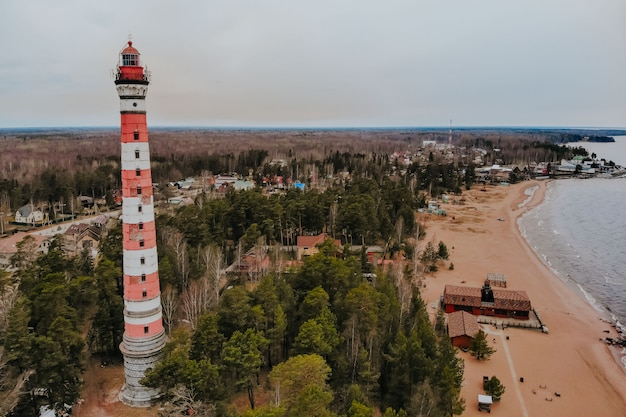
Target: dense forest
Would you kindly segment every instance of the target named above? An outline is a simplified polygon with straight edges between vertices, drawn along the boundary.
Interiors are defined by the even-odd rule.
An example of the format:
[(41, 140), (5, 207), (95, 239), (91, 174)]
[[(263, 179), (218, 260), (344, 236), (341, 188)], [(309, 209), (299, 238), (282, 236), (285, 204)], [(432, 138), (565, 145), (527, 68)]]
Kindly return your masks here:
[[(259, 181), (268, 176), (283, 175), (311, 183), (312, 174), (328, 180), (323, 187), (267, 195), (260, 189), (226, 192), (221, 199), (202, 191), (191, 205), (158, 212), (157, 225), (163, 320), (169, 336), (162, 362), (145, 376), (144, 384), (162, 389), (165, 415), (178, 415), (191, 409), (198, 416), (238, 416), (232, 400), (245, 395), (249, 406), (242, 416), (372, 416), (377, 409), (386, 417), (460, 415), (465, 402), (459, 397), (464, 368), (444, 332), (442, 314), (431, 324), (419, 291), (419, 277), (435, 270), (448, 257), (445, 242), (420, 242), (426, 229), (415, 221), (415, 211), (441, 193), (460, 194), (475, 182), (473, 162), (429, 150), (422, 161), (401, 166), (390, 155), (414, 147), (435, 133), (378, 132), (375, 138), (359, 132), (327, 132), (322, 140), (317, 132), (290, 132), (274, 137), (272, 132), (220, 132), (232, 139), (216, 147), (217, 138), (204, 141), (204, 133), (167, 132), (154, 135), (152, 172), (156, 183), (205, 174), (239, 172)], [(0, 273), (0, 415), (37, 415), (39, 405), (50, 404), (60, 409), (79, 400), (86, 360), (90, 357), (119, 362), (123, 323), (121, 225), (112, 229), (100, 245), (100, 256), (95, 262), (86, 251), (72, 258), (64, 254), (61, 238), (55, 238), (46, 254), (34, 256), (33, 239), (22, 240), (12, 261), (17, 271)], [(112, 206), (112, 192), (120, 187), (119, 150), (106, 132), (95, 132), (82, 143), (80, 132), (74, 137), (5, 137), (0, 144), (6, 152), (0, 153), (0, 208), (6, 213), (29, 201), (67, 202), (79, 195), (105, 196)], [(487, 132), (476, 137), (459, 138), (455, 149), (485, 148), (485, 156), (509, 161), (554, 161), (578, 151), (544, 141), (505, 137)], [(332, 237), (299, 267), (288, 267), (289, 249), (299, 235), (313, 235), (324, 232)], [(261, 274), (223, 274), (224, 267), (241, 259), (242, 252), (269, 256), (271, 266)], [(384, 246), (386, 259), (412, 260), (384, 271), (371, 264), (364, 250), (353, 250), (353, 244)], [(251, 147), (250, 135), (267, 146)], [(58, 152), (51, 158), (49, 150), (54, 144)], [(185, 134), (188, 141), (173, 139)]]
[[(538, 162), (555, 163), (574, 154), (572, 149), (559, 143), (580, 141), (586, 131), (575, 132), (539, 130), (491, 129), (462, 129), (452, 135), (453, 152), (430, 150), (426, 160), (403, 171), (391, 157), (396, 152), (419, 153), (425, 140), (445, 144), (451, 136), (444, 130), (360, 130), (354, 129), (333, 131), (285, 130), (222, 130), (158, 129), (150, 134), (153, 181), (162, 185), (188, 177), (214, 174), (237, 173), (261, 183), (265, 176), (280, 175), (309, 184), (313, 178), (326, 179), (344, 172), (380, 181), (382, 177), (401, 174), (405, 182), (412, 178), (433, 195), (440, 193), (438, 178), (447, 173), (456, 178), (444, 178), (444, 188), (459, 190), (464, 180), (459, 177), (474, 168), (470, 156), (475, 149), (483, 150), (483, 161), (486, 166), (494, 163), (524, 166)], [(121, 187), (119, 134), (116, 129), (102, 130), (44, 131), (4, 131), (0, 141), (0, 211), (10, 213), (27, 203), (70, 209), (77, 196), (107, 199), (107, 205), (113, 205), (113, 192)]]
[[(464, 368), (443, 331), (441, 317), (433, 329), (411, 272), (398, 268), (388, 273), (364, 274), (372, 269), (360, 252), (348, 252), (337, 258), (337, 248), (331, 238), (320, 247), (320, 253), (306, 259), (302, 268), (282, 272), (276, 265), (255, 283), (235, 276), (225, 291), (215, 279), (215, 263), (221, 255), (209, 245), (202, 254), (174, 253), (177, 232), (159, 220), (162, 253), (160, 263), (164, 320), (170, 339), (160, 364), (147, 375), (144, 383), (162, 389), (168, 415), (179, 415), (181, 409), (194, 409), (194, 415), (235, 416), (236, 412), (230, 405), (233, 397), (245, 393), (250, 404), (245, 416), (372, 415), (374, 407), (385, 410), (386, 415), (448, 415), (462, 411), (464, 402), (459, 396)], [(27, 238), (14, 258), (19, 268), (12, 279), (7, 272), (2, 275), (2, 297), (6, 314), (2, 319), (2, 376), (8, 388), (19, 388), (3, 392), (2, 412), (11, 415), (34, 415), (41, 404), (74, 404), (79, 397), (86, 357), (91, 354), (111, 361), (118, 357), (123, 328), (121, 275), (121, 228), (117, 227), (101, 245), (102, 256), (95, 267), (86, 253), (71, 259), (62, 253), (60, 242), (55, 240), (47, 254), (34, 258)], [(275, 389), (282, 386), (273, 404), (256, 404), (255, 391)], [(202, 257), (202, 273), (185, 276), (185, 265), (197, 264)]]

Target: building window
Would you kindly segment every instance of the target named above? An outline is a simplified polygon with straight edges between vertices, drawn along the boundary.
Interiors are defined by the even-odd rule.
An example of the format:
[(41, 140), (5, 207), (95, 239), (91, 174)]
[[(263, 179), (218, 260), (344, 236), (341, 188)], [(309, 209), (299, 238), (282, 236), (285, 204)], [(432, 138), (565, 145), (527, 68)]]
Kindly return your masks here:
[(146, 280), (146, 275), (145, 273), (141, 275), (141, 282), (145, 282)]
[(141, 213), (142, 211), (142, 205), (138, 205), (138, 212)]
[(145, 264), (145, 257), (141, 257), (140, 260), (140, 264), (143, 265)]
[(142, 292), (142, 297), (145, 297), (143, 298), (147, 297), (147, 291), (144, 289)]
[(137, 195), (141, 195), (142, 193), (141, 186), (137, 186)]
[(144, 247), (144, 241), (142, 238), (139, 242), (139, 246), (142, 247)]
[(149, 326), (144, 326), (144, 334), (148, 334), (149, 332)]
[(139, 140), (139, 134), (137, 130), (135, 130), (134, 133), (134, 139), (135, 141)]
[(141, 230), (143, 230), (144, 226), (143, 228), (143, 224), (141, 221), (138, 225), (138, 229)]
[(137, 177), (141, 176), (141, 171), (138, 167), (136, 170), (136, 175)]
[(138, 55), (136, 54), (122, 54), (123, 67), (124, 66), (137, 66), (138, 64)]
[(140, 158), (140, 152), (139, 150), (135, 150), (135, 158), (138, 159)]

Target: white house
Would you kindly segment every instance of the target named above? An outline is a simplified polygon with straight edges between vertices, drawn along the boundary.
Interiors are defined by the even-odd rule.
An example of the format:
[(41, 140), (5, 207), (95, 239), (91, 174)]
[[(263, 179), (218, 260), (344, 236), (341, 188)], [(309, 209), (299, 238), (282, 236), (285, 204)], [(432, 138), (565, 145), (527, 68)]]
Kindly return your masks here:
[(15, 222), (18, 223), (30, 224), (41, 223), (44, 221), (45, 216), (43, 212), (38, 208), (34, 207), (33, 203), (30, 203), (17, 210), (15, 217)]

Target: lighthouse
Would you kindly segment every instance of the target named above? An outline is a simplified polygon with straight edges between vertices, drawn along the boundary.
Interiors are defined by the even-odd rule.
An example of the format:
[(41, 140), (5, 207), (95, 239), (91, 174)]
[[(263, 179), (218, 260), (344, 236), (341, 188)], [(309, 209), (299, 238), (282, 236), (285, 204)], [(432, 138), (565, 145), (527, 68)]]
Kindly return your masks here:
[(115, 79), (116, 88), (120, 98), (121, 130), (122, 223), (123, 227), (123, 276), (124, 298), (124, 334), (120, 349), (124, 359), (125, 383), (119, 395), (120, 401), (127, 405), (135, 407), (148, 407), (160, 394), (158, 390), (140, 385), (147, 369), (153, 368), (160, 358), (166, 340), (162, 319), (152, 185), (145, 99), (149, 83), (149, 75), (140, 62), (140, 54), (130, 41), (120, 53)]

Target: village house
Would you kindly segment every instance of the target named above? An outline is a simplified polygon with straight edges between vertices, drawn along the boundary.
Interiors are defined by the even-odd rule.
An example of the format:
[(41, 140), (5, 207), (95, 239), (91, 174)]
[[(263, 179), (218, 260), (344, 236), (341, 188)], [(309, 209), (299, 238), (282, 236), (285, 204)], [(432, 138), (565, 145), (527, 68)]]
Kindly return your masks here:
[(12, 257), (18, 252), (19, 243), (23, 241), (29, 235), (33, 240), (33, 247), (29, 249), (34, 256), (47, 253), (51, 242), (51, 238), (46, 236), (42, 236), (34, 234), (29, 234), (25, 232), (19, 232), (4, 238), (0, 239), (0, 269), (8, 271), (14, 270), (14, 266), (11, 261)]
[(92, 251), (97, 249), (100, 239), (100, 232), (101, 232), (97, 226), (83, 223), (73, 224), (63, 233), (63, 249), (66, 254), (70, 256), (76, 256), (85, 249)]
[[(322, 233), (316, 236), (297, 236), (297, 260), (301, 260), (306, 257), (314, 255), (320, 252), (317, 246), (325, 241), (329, 237), (326, 233)], [(334, 243), (339, 249), (341, 246), (341, 240), (335, 240)]]
[(25, 205), (18, 209), (15, 215), (15, 223), (34, 225), (35, 224), (40, 224), (44, 223), (47, 216), (40, 208), (36, 207), (31, 203)]
[(481, 315), (524, 320), (528, 320), (532, 309), (531, 303), (528, 296), (525, 291), (504, 289), (500, 288), (492, 288), (487, 280), (482, 288), (450, 285), (445, 286), (442, 301), (443, 306), (446, 313), (451, 313), (457, 311), (465, 311), (474, 315)]
[(270, 267), (270, 259), (267, 253), (263, 251), (257, 251), (254, 247), (242, 256), (238, 266), (239, 272), (243, 274), (247, 274), (251, 280), (258, 280), (267, 273)]
[(456, 311), (448, 314), (448, 335), (450, 338), (453, 346), (461, 348), (469, 348), (471, 343), (480, 330), (476, 316), (473, 315), (465, 311)]

